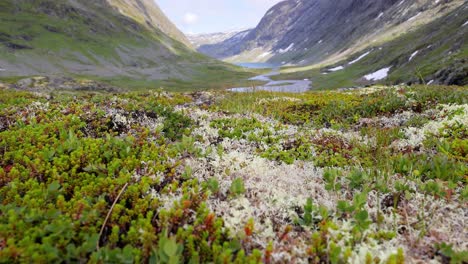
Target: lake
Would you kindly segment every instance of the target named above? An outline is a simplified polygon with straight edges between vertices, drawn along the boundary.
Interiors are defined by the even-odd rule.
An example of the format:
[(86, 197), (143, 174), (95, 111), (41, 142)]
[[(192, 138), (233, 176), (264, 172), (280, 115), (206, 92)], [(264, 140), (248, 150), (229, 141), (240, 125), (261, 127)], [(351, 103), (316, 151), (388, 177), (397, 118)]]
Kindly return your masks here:
[(237, 92), (249, 92), (260, 91), (281, 92), (300, 93), (307, 92), (310, 88), (312, 83), (309, 79), (299, 80), (279, 80), (275, 81), (271, 79), (271, 77), (279, 74), (279, 69), (271, 69), (273, 70), (269, 73), (253, 77), (248, 80), (255, 81), (262, 81), (267, 83), (259, 86), (251, 87), (242, 87), (232, 88), (228, 91)]
[(237, 66), (240, 66), (245, 68), (258, 69), (270, 69), (277, 68), (281, 66), (280, 64), (266, 63), (236, 63)]

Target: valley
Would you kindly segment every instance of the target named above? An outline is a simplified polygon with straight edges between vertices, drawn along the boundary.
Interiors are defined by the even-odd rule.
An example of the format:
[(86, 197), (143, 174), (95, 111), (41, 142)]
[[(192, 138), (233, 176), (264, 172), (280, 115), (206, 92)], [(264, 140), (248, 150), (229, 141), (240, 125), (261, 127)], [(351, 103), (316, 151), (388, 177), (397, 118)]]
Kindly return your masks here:
[[(468, 3), (463, 0), (344, 0), (226, 1), (102, 0), (4, 0), (0, 2), (0, 263), (328, 263), (333, 264), (356, 263), (394, 264), (413, 263), (468, 264)], [(210, 18), (227, 30), (200, 34), (187, 33), (212, 25)], [(252, 10), (263, 7), (258, 25), (236, 26), (254, 16)], [(226, 20), (232, 12), (239, 21)]]
[[(218, 43), (201, 46), (197, 49), (203, 53), (230, 62), (265, 62), (283, 65), (282, 75), (274, 77), (279, 80), (288, 79), (309, 79), (316, 83), (315, 89), (330, 89), (356, 87), (378, 83), (392, 84), (409, 83), (420, 83), (465, 85), (468, 81), (466, 61), (468, 54), (466, 49), (468, 30), (466, 26), (468, 5), (463, 1), (336, 1), (284, 1), (271, 9), (257, 27), (241, 38), (235, 36)], [(390, 71), (387, 78), (378, 81), (366, 80), (364, 76), (388, 67)], [(341, 13), (340, 20), (335, 19), (337, 13)], [(330, 6), (339, 6), (338, 11)]]
[(236, 92), (246, 92), (263, 91), (276, 92), (299, 93), (303, 93), (309, 91), (311, 88), (311, 83), (308, 79), (300, 80), (272, 80), (273, 77), (280, 74), (279, 70), (280, 70), (279, 66), (276, 66), (272, 64), (264, 63), (241, 63), (237, 65), (245, 68), (260, 69), (267, 69), (272, 70), (265, 74), (260, 75), (247, 79), (250, 81), (254, 81), (263, 82), (263, 84), (256, 85), (252, 83), (250, 87), (243, 87), (231, 88), (227, 91)]

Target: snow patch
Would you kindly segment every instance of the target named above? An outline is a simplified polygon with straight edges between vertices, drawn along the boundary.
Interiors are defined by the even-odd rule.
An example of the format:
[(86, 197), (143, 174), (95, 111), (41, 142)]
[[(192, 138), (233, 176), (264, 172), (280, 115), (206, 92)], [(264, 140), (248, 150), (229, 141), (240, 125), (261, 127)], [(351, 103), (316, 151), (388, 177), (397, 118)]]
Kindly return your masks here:
[(321, 44), (323, 41), (324, 40), (320, 40), (319, 39), (318, 44)]
[(391, 67), (387, 67), (370, 74), (366, 75), (364, 78), (369, 81), (376, 81), (384, 79), (388, 76), (389, 70), (390, 72)]
[(287, 52), (291, 50), (292, 50), (293, 46), (294, 48), (294, 43), (292, 43), (285, 49), (280, 49), (279, 52), (280, 53), (282, 54)]
[(432, 85), (430, 84), (434, 83), (434, 80), (430, 80), (427, 84), (428, 85)]
[(410, 62), (419, 52), (419, 50), (418, 50), (414, 52), (413, 52), (410, 57), (409, 60)]
[(263, 58), (268, 56), (271, 55), (271, 52), (266, 52), (264, 53), (259, 55), (258, 58)]
[(408, 19), (408, 21), (412, 21), (413, 20), (422, 14), (420, 11), (419, 13), (412, 17)]
[(370, 51), (369, 51), (365, 53), (360, 56), (356, 59), (348, 63), (350, 65), (351, 65), (361, 60), (365, 57), (370, 54)]
[(467, 25), (468, 25), (468, 21), (467, 21), (461, 26), (463, 27)]
[(344, 67), (343, 66), (339, 66), (331, 69), (329, 69), (330, 72), (334, 72), (339, 71), (344, 69)]
[(377, 20), (381, 18), (384, 14), (385, 13), (381, 12), (376, 19)]

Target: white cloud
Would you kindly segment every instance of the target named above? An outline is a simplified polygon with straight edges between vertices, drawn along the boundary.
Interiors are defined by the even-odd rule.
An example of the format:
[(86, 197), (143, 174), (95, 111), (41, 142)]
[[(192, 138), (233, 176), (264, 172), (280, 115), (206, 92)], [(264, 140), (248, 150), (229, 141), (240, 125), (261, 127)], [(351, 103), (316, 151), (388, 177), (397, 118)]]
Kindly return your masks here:
[(198, 15), (190, 12), (186, 12), (188, 13), (185, 13), (184, 18), (184, 22), (189, 25), (195, 24), (198, 20)]

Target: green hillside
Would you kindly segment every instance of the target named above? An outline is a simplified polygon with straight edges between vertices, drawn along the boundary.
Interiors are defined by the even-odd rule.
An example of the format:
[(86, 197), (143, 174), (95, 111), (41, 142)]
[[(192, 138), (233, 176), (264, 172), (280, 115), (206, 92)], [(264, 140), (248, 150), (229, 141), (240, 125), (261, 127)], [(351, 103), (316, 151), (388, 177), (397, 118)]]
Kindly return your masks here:
[[(78, 77), (95, 78), (117, 84), (124, 79), (126, 86), (145, 88), (160, 84), (177, 85), (176, 80), (183, 83), (195, 78), (194, 89), (217, 88), (231, 82), (249, 77), (251, 73), (239, 72), (238, 68), (198, 54), (183, 44), (169, 37), (156, 28), (151, 30), (129, 17), (125, 16), (118, 12), (104, 0), (96, 1), (78, 0), (74, 1), (32, 0), (23, 0), (17, 1), (9, 0), (0, 2), (0, 72), (0, 76), (67, 75)], [(206, 83), (196, 81), (206, 79)]]

